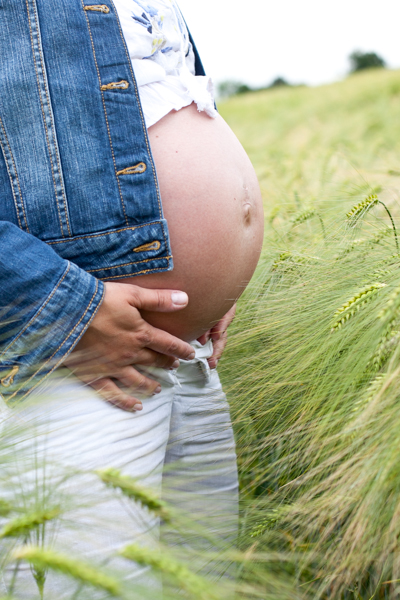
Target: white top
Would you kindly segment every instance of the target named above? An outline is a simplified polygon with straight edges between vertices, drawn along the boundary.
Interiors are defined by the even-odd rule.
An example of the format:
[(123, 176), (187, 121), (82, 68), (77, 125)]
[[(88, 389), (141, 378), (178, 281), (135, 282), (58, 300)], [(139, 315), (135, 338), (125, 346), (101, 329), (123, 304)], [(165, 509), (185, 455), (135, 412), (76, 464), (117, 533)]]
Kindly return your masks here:
[(204, 111), (211, 117), (216, 117), (217, 113), (214, 106), (213, 85), (210, 77), (195, 76), (194, 55), (185, 23), (175, 0), (113, 0), (118, 14), (139, 88), (139, 92), (147, 127), (153, 125), (172, 110), (178, 110), (195, 102), (199, 111)]

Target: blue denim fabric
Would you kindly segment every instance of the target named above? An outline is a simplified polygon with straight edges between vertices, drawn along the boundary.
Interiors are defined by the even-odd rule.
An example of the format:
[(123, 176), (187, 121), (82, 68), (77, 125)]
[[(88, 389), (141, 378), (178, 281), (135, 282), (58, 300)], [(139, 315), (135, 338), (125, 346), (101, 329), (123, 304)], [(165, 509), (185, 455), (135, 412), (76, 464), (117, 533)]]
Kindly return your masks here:
[[(24, 0), (0, 0), (0, 383), (0, 391), (6, 400), (12, 401), (34, 388), (43, 376), (58, 366), (84, 333), (102, 300), (104, 280), (173, 269), (167, 224), (163, 216), (159, 187), (134, 75), (116, 11), (111, 0), (95, 6), (86, 0)], [(197, 75), (205, 73), (195, 50)]]

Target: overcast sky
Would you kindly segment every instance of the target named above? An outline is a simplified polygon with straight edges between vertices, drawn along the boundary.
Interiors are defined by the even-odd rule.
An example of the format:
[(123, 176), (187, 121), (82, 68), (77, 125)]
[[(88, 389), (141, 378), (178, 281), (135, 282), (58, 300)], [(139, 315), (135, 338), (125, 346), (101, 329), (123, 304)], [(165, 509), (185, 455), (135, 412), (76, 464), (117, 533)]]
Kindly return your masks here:
[(316, 85), (339, 79), (345, 75), (349, 67), (347, 56), (354, 50), (374, 51), (383, 57), (391, 68), (400, 67), (400, 0), (337, 0), (329, 2), (322, 0), (177, 0), (195, 40), (208, 74), (212, 75), (217, 82), (228, 79), (240, 80), (252, 85), (262, 85), (271, 82), (276, 76), (282, 76), (290, 82)]

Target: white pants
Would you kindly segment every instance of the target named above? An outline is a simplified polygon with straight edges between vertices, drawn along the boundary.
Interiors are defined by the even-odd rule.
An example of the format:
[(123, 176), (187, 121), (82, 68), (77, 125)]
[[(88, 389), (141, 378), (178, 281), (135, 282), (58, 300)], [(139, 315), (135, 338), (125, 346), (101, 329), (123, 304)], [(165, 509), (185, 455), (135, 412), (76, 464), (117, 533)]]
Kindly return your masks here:
[[(195, 342), (196, 359), (182, 362), (176, 371), (149, 368), (142, 371), (158, 380), (162, 386), (161, 394), (143, 400), (143, 411), (135, 413), (125, 412), (104, 401), (89, 387), (85, 387), (75, 377), (57, 374), (37, 396), (19, 407), (11, 409), (3, 408), (3, 431), (8, 439), (15, 438), (16, 460), (9, 459), (2, 472), (10, 474), (3, 480), (4, 496), (15, 496), (15, 502), (21, 504), (21, 495), (31, 507), (53, 506), (60, 501), (64, 511), (58, 526), (47, 523), (45, 530), (45, 545), (96, 564), (105, 564), (124, 579), (130, 598), (162, 598), (158, 581), (149, 570), (117, 557), (115, 553), (126, 544), (134, 542), (150, 545), (156, 544), (159, 536), (159, 519), (145, 509), (106, 487), (92, 471), (109, 467), (118, 469), (164, 497), (181, 517), (192, 521), (196, 526), (181, 527), (166, 534), (166, 543), (187, 550), (214, 551), (234, 545), (237, 533), (238, 488), (235, 449), (228, 405), (216, 371), (209, 369), (207, 358), (213, 353), (211, 341), (204, 346)], [(79, 598), (102, 598), (107, 596), (88, 589), (85, 596), (74, 595), (78, 585), (63, 576), (49, 573), (45, 585), (44, 599)], [(21, 564), (13, 585), (13, 594), (17, 599), (39, 598), (35, 582), (28, 566)], [(201, 569), (214, 579), (221, 576), (226, 567), (213, 560)], [(5, 569), (5, 588), (10, 591), (14, 564)], [(43, 532), (38, 534), (28, 542), (42, 543)], [(2, 544), (3, 557), (9, 548), (6, 539)]]

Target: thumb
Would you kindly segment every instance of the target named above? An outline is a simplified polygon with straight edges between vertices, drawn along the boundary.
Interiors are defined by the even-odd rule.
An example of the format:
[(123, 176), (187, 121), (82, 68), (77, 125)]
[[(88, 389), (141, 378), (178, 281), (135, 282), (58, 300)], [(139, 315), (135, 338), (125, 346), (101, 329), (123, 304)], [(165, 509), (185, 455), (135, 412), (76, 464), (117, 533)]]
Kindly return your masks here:
[(132, 285), (132, 293), (129, 302), (132, 306), (140, 310), (163, 312), (171, 312), (183, 309), (188, 305), (189, 299), (185, 292), (173, 290), (149, 289)]

